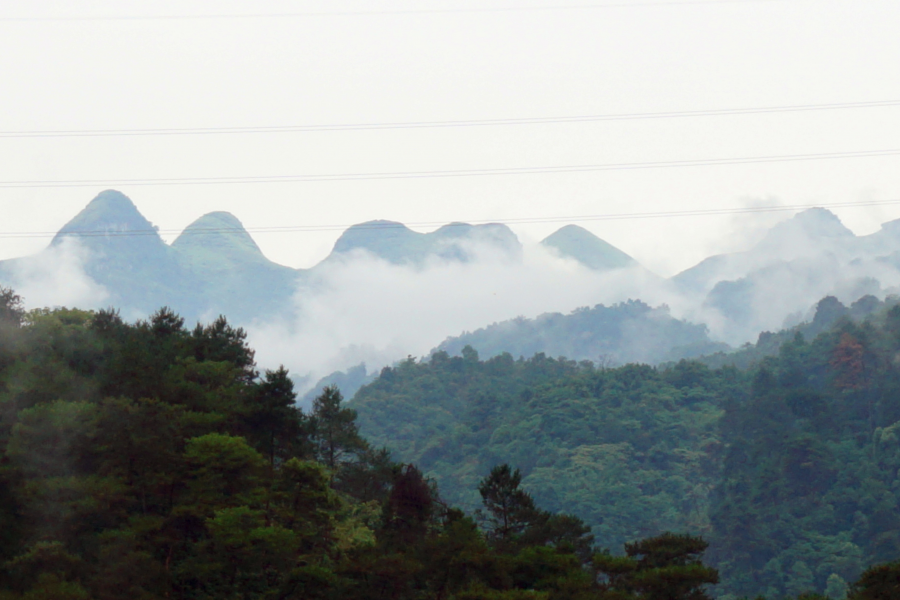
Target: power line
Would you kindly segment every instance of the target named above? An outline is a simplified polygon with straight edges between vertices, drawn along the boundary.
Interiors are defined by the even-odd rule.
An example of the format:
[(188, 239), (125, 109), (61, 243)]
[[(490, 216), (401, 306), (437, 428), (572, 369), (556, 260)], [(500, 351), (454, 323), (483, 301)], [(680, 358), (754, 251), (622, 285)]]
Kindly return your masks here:
[(0, 182), (0, 188), (57, 188), (92, 187), (109, 185), (146, 186), (247, 184), (409, 179), (473, 177), (584, 172), (713, 166), (843, 159), (891, 156), (900, 154), (900, 149), (806, 154), (664, 161), (533, 167), (395, 172), (353, 173), (313, 175), (257, 176), (227, 177), (183, 178), (108, 179), (43, 181), (10, 181)]
[(0, 17), (0, 22), (50, 22), (119, 21), (155, 21), (200, 20), (269, 19), (335, 17), (355, 17), (450, 14), (567, 11), (609, 9), (649, 8), (653, 7), (706, 6), (757, 3), (779, 3), (791, 0), (677, 0), (671, 1), (618, 2), (595, 4), (580, 4), (556, 6), (527, 6), (427, 9), (341, 11), (260, 13), (140, 15), (77, 16), (17, 17)]
[(795, 105), (680, 111), (584, 115), (556, 117), (457, 120), (404, 122), (361, 123), (278, 126), (188, 128), (122, 129), (92, 130), (0, 131), (0, 138), (84, 137), (142, 136), (161, 135), (210, 135), (344, 131), (432, 128), (531, 125), (583, 122), (637, 120), (741, 115), (890, 107), (900, 105), (900, 99), (862, 102)]
[(849, 208), (893, 205), (900, 204), (900, 198), (874, 201), (740, 207), (731, 207), (711, 209), (692, 209), (677, 211), (665, 211), (538, 217), (513, 218), (497, 220), (468, 220), (464, 222), (420, 221), (406, 224), (388, 221), (378, 221), (359, 224), (329, 225), (304, 225), (234, 228), (193, 228), (185, 230), (144, 229), (140, 230), (89, 230), (65, 232), (0, 232), (0, 238), (30, 238), (53, 237), (57, 235), (73, 237), (121, 237), (154, 236), (161, 234), (204, 235), (235, 233), (303, 233), (344, 231), (350, 228), (366, 230), (386, 230), (416, 227), (426, 228), (435, 227), (464, 227), (472, 225), (497, 224), (510, 225), (585, 222), (591, 221), (694, 217), (796, 211), (814, 208)]

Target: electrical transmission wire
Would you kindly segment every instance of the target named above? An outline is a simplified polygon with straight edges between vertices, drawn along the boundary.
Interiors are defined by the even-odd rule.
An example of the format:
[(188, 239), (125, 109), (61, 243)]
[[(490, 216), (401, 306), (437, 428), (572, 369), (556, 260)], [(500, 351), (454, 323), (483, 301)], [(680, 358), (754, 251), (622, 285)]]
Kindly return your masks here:
[(309, 175), (214, 177), (121, 179), (68, 180), (50, 181), (0, 181), (0, 188), (62, 188), (91, 187), (112, 185), (117, 186), (227, 185), (246, 184), (313, 182), (408, 179), (475, 177), (587, 172), (733, 165), (880, 157), (900, 155), (900, 149), (885, 149), (881, 150), (785, 155), (641, 162), (506, 168), (391, 172), (353, 173)]
[(227, 227), (207, 228), (193, 228), (185, 230), (168, 229), (102, 230), (89, 230), (62, 232), (24, 232), (0, 231), (0, 238), (40, 238), (61, 235), (65, 237), (123, 237), (154, 236), (162, 234), (203, 235), (238, 233), (305, 233), (343, 231), (351, 227), (358, 230), (385, 230), (410, 228), (455, 227), (489, 224), (516, 225), (550, 223), (566, 223), (613, 220), (630, 220), (714, 216), (771, 212), (799, 211), (814, 208), (847, 208), (894, 205), (900, 204), (900, 199), (890, 199), (873, 201), (739, 207), (729, 207), (709, 209), (690, 209), (678, 211), (664, 211), (558, 216), (531, 217), (485, 220), (479, 219), (447, 223), (442, 221), (424, 221), (404, 223), (389, 221), (375, 221), (358, 224), (300, 225), (236, 228)]
[(646, 1), (540, 6), (477, 7), (469, 8), (425, 9), (373, 10), (349, 11), (321, 11), (266, 13), (198, 14), (144, 15), (71, 16), (1, 17), (0, 22), (50, 22), (119, 21), (155, 21), (200, 20), (269, 19), (333, 17), (358, 17), (484, 13), (535, 12), (666, 7), (732, 5), (736, 4), (783, 3), (791, 0), (674, 0), (672, 1)]
[(524, 118), (399, 122), (272, 126), (187, 128), (68, 130), (0, 131), (0, 138), (87, 137), (142, 136), (250, 134), (374, 130), (530, 125), (586, 122), (639, 120), (742, 115), (891, 107), (900, 105), (900, 100), (756, 107), (679, 111), (609, 114)]

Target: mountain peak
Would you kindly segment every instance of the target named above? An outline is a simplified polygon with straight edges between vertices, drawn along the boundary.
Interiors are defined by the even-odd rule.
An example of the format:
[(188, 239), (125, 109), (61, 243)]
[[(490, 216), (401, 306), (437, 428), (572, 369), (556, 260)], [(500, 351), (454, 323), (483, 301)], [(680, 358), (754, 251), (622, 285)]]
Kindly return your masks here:
[(88, 204), (86, 210), (92, 210), (115, 212), (138, 212), (137, 208), (131, 199), (117, 190), (109, 189), (101, 192), (93, 199)]
[(221, 211), (206, 214), (197, 219), (186, 228), (171, 245), (180, 252), (197, 256), (204, 255), (211, 259), (215, 256), (221, 258), (253, 257), (264, 258), (261, 250), (244, 227), (240, 220), (230, 213)]
[(843, 224), (837, 215), (826, 209), (817, 207), (808, 209), (798, 213), (791, 218), (772, 227), (766, 235), (763, 242), (783, 239), (789, 236), (804, 235), (810, 238), (852, 238), (856, 236)]
[(87, 206), (65, 225), (60, 230), (54, 238), (51, 244), (57, 244), (64, 236), (90, 233), (94, 237), (114, 237), (125, 232), (142, 232), (142, 234), (160, 240), (155, 228), (140, 212), (135, 205), (127, 196), (115, 190), (106, 190), (97, 195)]
[(420, 264), (429, 259), (468, 262), (475, 259), (481, 248), (489, 248), (499, 252), (503, 256), (515, 259), (521, 257), (521, 245), (515, 234), (506, 225), (494, 223), (475, 225), (459, 222), (449, 223), (430, 233), (419, 233), (398, 222), (377, 220), (355, 225), (347, 229), (335, 243), (331, 257), (355, 250), (364, 250), (394, 264)]
[(474, 249), (465, 245), (467, 242), (483, 245), (499, 251), (508, 257), (514, 259), (520, 259), (522, 254), (522, 246), (516, 234), (505, 224), (497, 223), (489, 223), (476, 225), (460, 222), (451, 222), (426, 235), (433, 239), (432, 250), (435, 254), (444, 258), (459, 260), (465, 262), (474, 258), (473, 253)]
[(545, 247), (552, 248), (562, 256), (567, 258), (571, 258), (592, 269), (601, 271), (636, 266), (637, 262), (627, 254), (598, 237), (589, 231), (577, 225), (566, 225), (540, 242)]
[(364, 250), (394, 263), (401, 263), (407, 260), (407, 254), (418, 255), (423, 251), (423, 244), (424, 234), (413, 231), (401, 223), (387, 220), (374, 220), (354, 225), (344, 231), (335, 244), (332, 251), (332, 256), (350, 252), (354, 250)]
[(896, 219), (891, 221), (886, 222), (881, 225), (881, 230), (890, 235), (896, 235), (900, 234), (900, 219)]

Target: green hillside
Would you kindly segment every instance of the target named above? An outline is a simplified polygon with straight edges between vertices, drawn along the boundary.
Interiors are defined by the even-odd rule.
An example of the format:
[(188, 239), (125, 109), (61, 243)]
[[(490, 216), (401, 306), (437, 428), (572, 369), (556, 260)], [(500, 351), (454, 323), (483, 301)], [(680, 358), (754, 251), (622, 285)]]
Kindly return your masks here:
[(733, 368), (715, 371), (687, 362), (663, 372), (639, 364), (613, 369), (596, 369), (591, 363), (554, 359), (541, 354), (527, 360), (514, 360), (508, 353), (483, 361), (468, 347), (459, 358), (439, 351), (423, 362), (409, 360), (382, 372), (379, 378), (359, 391), (350, 405), (358, 411), (362, 430), (373, 443), (389, 447), (397, 460), (416, 463), (436, 480), (448, 500), (473, 510), (479, 502), (473, 486), (494, 464), (507, 462), (523, 468), (523, 485), (550, 510), (572, 512), (587, 521), (605, 546), (615, 547), (649, 533), (670, 530), (709, 531), (708, 494), (717, 476), (717, 426), (725, 397), (742, 384), (744, 375)]
[(867, 301), (848, 309), (832, 298), (820, 301), (815, 321), (790, 332), (761, 335), (759, 345), (742, 349), (735, 361), (747, 368), (727, 366), (727, 354), (704, 360), (719, 367), (684, 360), (661, 369), (638, 365), (607, 368), (542, 355), (516, 360), (507, 354), (482, 361), (471, 347), (455, 358), (441, 351), (420, 362), (411, 359), (385, 371), (353, 399), (365, 435), (375, 443), (388, 446), (397, 460), (415, 462), (438, 481), (446, 497), (470, 509), (478, 503), (471, 486), (495, 464), (508, 462), (522, 467), (522, 486), (551, 511), (566, 511), (584, 519), (602, 543), (615, 547), (624, 541), (673, 529), (701, 532), (711, 540), (710, 557), (723, 576), (719, 590), (733, 597), (762, 595), (778, 598), (813, 590), (839, 597), (867, 565), (900, 558), (900, 454), (896, 430), (900, 429), (900, 306)]
[[(577, 518), (544, 510), (520, 486), (519, 470), (501, 465), (477, 483), (484, 507), (477, 521), (443, 502), (435, 485), (414, 466), (395, 464), (359, 436), (354, 413), (344, 406), (337, 388), (326, 389), (307, 414), (295, 408), (291, 381), (284, 369), (257, 373), (243, 330), (231, 327), (224, 318), (189, 330), (178, 315), (162, 309), (143, 322), (125, 323), (112, 311), (91, 312), (67, 309), (23, 311), (16, 293), (0, 289), (0, 597), (4, 600), (218, 600), (222, 598), (248, 600), (616, 600), (641, 598), (675, 575), (680, 579), (676, 600), (705, 600), (705, 586), (716, 582), (716, 571), (700, 562), (707, 543), (696, 536), (667, 534), (628, 545), (626, 558), (595, 549), (589, 529)], [(631, 574), (620, 577), (623, 564)]]
[[(14, 291), (0, 293), (0, 600), (213, 599), (260, 600), (704, 600), (742, 596), (813, 600), (812, 589), (849, 600), (891, 599), (900, 573), (900, 457), (897, 430), (900, 425), (900, 306), (882, 306), (859, 323), (832, 299), (820, 305), (822, 332), (808, 341), (799, 332), (749, 371), (682, 361), (664, 370), (635, 364), (613, 369), (542, 356), (516, 361), (507, 354), (482, 362), (470, 348), (459, 358), (438, 352), (426, 362), (405, 361), (360, 391), (350, 410), (336, 388), (327, 388), (302, 412), (286, 370), (258, 372), (243, 332), (222, 319), (190, 329), (171, 310), (161, 309), (142, 322), (126, 323), (113, 311), (23, 310)], [(423, 465), (393, 463), (381, 442)], [(453, 508), (454, 498), (470, 513)]]

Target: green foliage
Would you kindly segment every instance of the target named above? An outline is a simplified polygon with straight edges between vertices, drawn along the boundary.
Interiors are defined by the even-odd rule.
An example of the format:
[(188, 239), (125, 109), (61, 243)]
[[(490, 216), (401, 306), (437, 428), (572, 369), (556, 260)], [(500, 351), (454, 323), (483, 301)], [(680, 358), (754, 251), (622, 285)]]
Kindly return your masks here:
[(705, 566), (699, 558), (709, 545), (703, 539), (687, 535), (678, 535), (667, 532), (658, 536), (625, 545), (626, 557), (598, 554), (594, 560), (595, 567), (604, 580), (603, 590), (614, 597), (637, 598), (649, 600), (710, 600), (705, 587), (719, 582), (716, 569)]
[(717, 480), (721, 450), (717, 429), (723, 400), (733, 394), (739, 397), (746, 376), (732, 368), (714, 370), (684, 361), (663, 372), (640, 364), (611, 369), (538, 355), (528, 360), (514, 360), (507, 353), (481, 362), (471, 350), (464, 359), (437, 352), (426, 361), (407, 360), (383, 372), (377, 380), (361, 389), (350, 405), (358, 411), (362, 432), (373, 444), (389, 446), (397, 460), (415, 464), (435, 479), (447, 501), (472, 511), (481, 504), (478, 483), (499, 463), (515, 464), (519, 467), (521, 489), (552, 514), (563, 512), (582, 518), (606, 546), (613, 547), (666, 530), (709, 531), (708, 511), (709, 493)]
[(18, 327), (0, 330), (1, 345), (10, 351), (0, 368), (0, 522), (3, 526), (0, 577), (0, 591), (12, 598), (264, 598), (299, 578), (303, 568), (332, 573), (328, 565), (340, 556), (331, 534), (344, 506), (359, 502), (351, 496), (342, 499), (330, 488), (331, 474), (320, 464), (303, 460), (302, 451), (312, 445), (302, 428), (304, 417), (294, 405), (293, 387), (283, 368), (259, 378), (242, 330), (231, 328), (223, 318), (188, 333), (181, 317), (165, 307), (144, 321), (126, 325), (113, 310), (92, 313), (65, 309), (32, 311)]
[(331, 471), (335, 471), (356, 458), (356, 454), (367, 450), (367, 444), (359, 434), (359, 429), (356, 423), (356, 412), (342, 406), (343, 397), (337, 387), (329, 386), (313, 402), (312, 414), (309, 421), (311, 441), (316, 458), (325, 464)]
[(0, 324), (9, 327), (15, 328), (22, 325), (26, 312), (23, 305), (22, 298), (10, 288), (0, 287)]
[[(861, 324), (838, 315), (835, 327), (808, 340), (797, 331), (749, 372), (685, 361), (660, 369), (635, 364), (613, 369), (543, 356), (517, 361), (504, 354), (482, 362), (470, 347), (459, 358), (436, 352), (427, 363), (410, 359), (386, 370), (347, 407), (336, 387), (325, 388), (308, 415), (296, 408), (293, 387), (285, 369), (257, 373), (245, 334), (222, 319), (187, 331), (182, 317), (165, 308), (132, 325), (112, 311), (38, 310), (0, 328), (0, 599), (97, 599), (390, 599), (705, 600), (720, 571), (726, 593), (800, 598), (893, 598), (898, 579), (896, 562), (865, 568), (900, 556), (900, 369), (900, 309), (886, 308)], [(712, 567), (700, 562), (708, 543), (695, 536), (659, 532), (678, 529), (709, 537)], [(481, 503), (483, 529), (446, 499), (472, 510)], [(625, 547), (625, 554), (594, 553), (594, 533), (606, 547)], [(404, 464), (393, 463), (387, 445)]]
[(589, 532), (579, 520), (535, 510), (537, 523), (504, 555), (494, 550), (472, 520), (440, 499), (435, 483), (414, 466), (394, 464), (387, 451), (374, 449), (359, 434), (355, 411), (344, 406), (338, 389), (326, 387), (307, 416), (296, 407), (293, 386), (285, 369), (257, 373), (245, 334), (221, 318), (188, 331), (181, 316), (164, 307), (143, 321), (128, 325), (112, 310), (95, 313), (66, 309), (32, 311), (20, 323), (0, 330), (0, 425), (0, 597), (4, 600), (219, 599), (391, 599), (451, 598), (459, 594), (504, 598), (529, 597), (575, 598), (562, 590), (596, 591), (582, 568), (590, 545)]
[(900, 560), (889, 563), (874, 566), (865, 571), (858, 580), (851, 586), (848, 596), (848, 600), (886, 600), (900, 597)]
[(358, 411), (363, 433), (375, 443), (389, 445), (397, 459), (415, 463), (437, 481), (447, 499), (471, 510), (477, 506), (476, 485), (497, 463), (517, 464), (521, 470), (517, 486), (552, 514), (563, 512), (583, 519), (602, 543), (612, 548), (671, 529), (699, 533), (710, 540), (709, 557), (721, 574), (723, 590), (734, 596), (796, 597), (813, 592), (839, 597), (867, 566), (900, 557), (900, 372), (896, 358), (900, 349), (900, 306), (864, 298), (847, 309), (831, 297), (819, 303), (814, 321), (782, 333), (760, 335), (760, 343), (734, 354), (735, 369), (720, 355), (698, 362), (682, 361), (659, 368), (638, 365), (610, 368), (538, 355), (523, 361), (503, 354), (481, 362), (471, 347), (455, 358), (438, 351), (425, 361), (404, 360), (358, 392), (351, 405)]
[(493, 468), (488, 476), (483, 479), (478, 489), (487, 513), (482, 513), (488, 535), (500, 546), (509, 546), (527, 530), (537, 522), (540, 516), (532, 498), (528, 493), (520, 489), (521, 475), (518, 469), (511, 469), (506, 463)]

